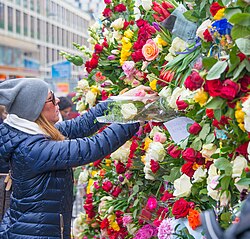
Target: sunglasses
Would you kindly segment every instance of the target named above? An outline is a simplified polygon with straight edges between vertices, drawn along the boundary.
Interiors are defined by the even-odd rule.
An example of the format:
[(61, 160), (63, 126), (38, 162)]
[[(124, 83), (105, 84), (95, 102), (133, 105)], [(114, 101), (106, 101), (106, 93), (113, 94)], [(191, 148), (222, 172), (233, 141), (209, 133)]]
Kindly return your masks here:
[(52, 102), (54, 106), (55, 104), (56, 106), (56, 100), (54, 92), (51, 90), (50, 91), (51, 95), (51, 99), (49, 99), (44, 103)]

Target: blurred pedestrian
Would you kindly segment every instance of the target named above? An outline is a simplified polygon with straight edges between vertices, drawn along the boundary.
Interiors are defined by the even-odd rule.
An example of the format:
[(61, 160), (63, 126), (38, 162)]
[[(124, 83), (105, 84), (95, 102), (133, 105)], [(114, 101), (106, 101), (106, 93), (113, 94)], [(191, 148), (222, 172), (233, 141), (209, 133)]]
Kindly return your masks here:
[[(139, 123), (127, 124), (111, 124), (99, 133), (93, 134), (104, 125), (95, 120), (97, 116), (102, 116), (107, 109), (109, 103), (105, 102), (100, 103), (81, 116), (74, 119), (61, 122), (55, 125), (59, 118), (59, 100), (49, 88), (48, 84), (39, 79), (23, 79), (8, 80), (0, 84), (0, 104), (5, 105), (9, 114), (4, 123), (0, 125), (0, 164), (4, 161), (10, 161), (11, 177), (13, 181), (10, 208), (5, 214), (0, 227), (0, 239), (29, 239), (33, 238), (46, 239), (70, 239), (70, 235), (73, 195), (72, 197), (73, 182), (71, 168), (90, 163), (103, 158), (117, 149), (133, 136), (139, 128)], [(144, 88), (145, 90), (149, 90), (148, 86)]]
[(60, 113), (59, 120), (59, 121), (63, 121), (69, 119), (68, 117), (72, 109), (73, 104), (72, 103), (69, 99), (68, 97), (59, 97), (59, 101), (60, 100), (58, 104)]

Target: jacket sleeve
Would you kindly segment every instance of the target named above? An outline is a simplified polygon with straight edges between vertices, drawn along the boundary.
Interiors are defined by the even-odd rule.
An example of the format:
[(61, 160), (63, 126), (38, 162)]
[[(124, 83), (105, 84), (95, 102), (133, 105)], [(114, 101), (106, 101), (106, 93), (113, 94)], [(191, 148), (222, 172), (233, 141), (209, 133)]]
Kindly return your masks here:
[(63, 170), (69, 168), (87, 164), (103, 158), (108, 155), (114, 151), (122, 145), (128, 140), (138, 131), (139, 126), (138, 122), (134, 124), (128, 124), (124, 125), (120, 124), (113, 124), (108, 127), (100, 133), (97, 134), (89, 138), (88, 137), (69, 140), (59, 141), (54, 141), (42, 138), (35, 142), (26, 142), (25, 149), (27, 155), (26, 159), (27, 167), (30, 167), (30, 170), (35, 173), (41, 173), (50, 171), (55, 170)]
[(108, 102), (103, 102), (98, 104), (83, 115), (71, 120), (62, 121), (62, 122), (56, 124), (56, 126), (61, 133), (66, 137), (70, 139), (74, 139), (89, 136), (93, 134), (105, 124), (101, 124), (97, 121), (96, 117), (101, 116), (104, 114), (105, 110), (107, 110), (108, 106)]

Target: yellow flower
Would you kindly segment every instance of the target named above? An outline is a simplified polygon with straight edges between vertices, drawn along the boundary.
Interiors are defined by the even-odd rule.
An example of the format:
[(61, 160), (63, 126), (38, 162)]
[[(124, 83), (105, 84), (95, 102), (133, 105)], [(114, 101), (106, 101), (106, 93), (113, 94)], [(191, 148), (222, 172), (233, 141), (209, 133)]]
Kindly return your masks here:
[(196, 163), (194, 163), (192, 167), (194, 169), (192, 170), (196, 170), (201, 166)]
[(95, 170), (91, 172), (92, 177), (94, 177), (96, 175), (97, 171), (95, 171)]
[(152, 90), (156, 91), (156, 87), (157, 81), (155, 78), (154, 80), (150, 82), (149, 86), (150, 86)]
[(130, 39), (132, 38), (134, 34), (132, 30), (129, 29), (124, 32), (124, 36)]
[(106, 166), (111, 166), (111, 164), (112, 160), (108, 159), (106, 159)]
[(90, 194), (91, 192), (91, 188), (94, 183), (94, 180), (93, 179), (89, 179), (88, 184), (86, 191), (87, 194)]
[(141, 160), (145, 165), (145, 159), (146, 155), (142, 155), (144, 156), (141, 156)]
[(243, 123), (244, 122), (244, 118), (245, 114), (241, 109), (237, 110), (235, 112), (235, 117), (238, 123)]
[(120, 228), (117, 222), (115, 221), (113, 222), (112, 222), (110, 226), (111, 226), (111, 228), (115, 231), (119, 231), (120, 229)]
[(144, 149), (145, 150), (147, 150), (149, 146), (149, 144), (153, 141), (148, 137), (146, 138), (144, 144), (145, 142)]
[(157, 44), (159, 44), (163, 46), (167, 46), (169, 44), (160, 37), (157, 39)]
[(215, 16), (214, 15), (214, 20), (221, 20), (224, 16), (224, 14), (225, 8), (221, 8), (223, 9), (218, 10)]
[(237, 110), (241, 110), (242, 109), (240, 101), (237, 101), (235, 109)]
[(115, 221), (116, 217), (113, 213), (112, 215), (110, 215), (109, 214), (108, 219), (110, 223)]
[(121, 44), (126, 44), (130, 43), (130, 39), (126, 37), (123, 37), (121, 41), (123, 43)]
[(243, 123), (239, 123), (238, 125), (240, 129), (244, 132), (246, 131)]
[(91, 87), (91, 92), (98, 94), (100, 94), (100, 90), (98, 89), (99, 88), (93, 85)]
[(204, 90), (199, 90), (201, 91), (198, 91), (194, 97), (195, 102), (199, 103), (200, 105), (201, 106), (202, 106), (207, 102), (208, 98), (208, 93), (203, 91)]

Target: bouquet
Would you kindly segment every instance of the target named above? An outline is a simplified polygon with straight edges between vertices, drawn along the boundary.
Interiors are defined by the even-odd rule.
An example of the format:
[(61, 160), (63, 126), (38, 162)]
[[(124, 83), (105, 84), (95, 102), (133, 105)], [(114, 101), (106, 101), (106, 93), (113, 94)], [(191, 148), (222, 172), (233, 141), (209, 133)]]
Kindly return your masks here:
[(138, 96), (139, 97), (133, 96), (124, 96), (111, 96), (110, 99), (111, 101), (109, 105), (109, 109), (105, 113), (105, 115), (97, 118), (98, 121), (102, 123), (123, 123), (142, 122), (149, 121), (160, 122), (164, 122), (173, 118), (176, 117), (176, 111), (167, 106), (165, 98), (159, 97), (155, 98), (155, 96), (142, 97)]

